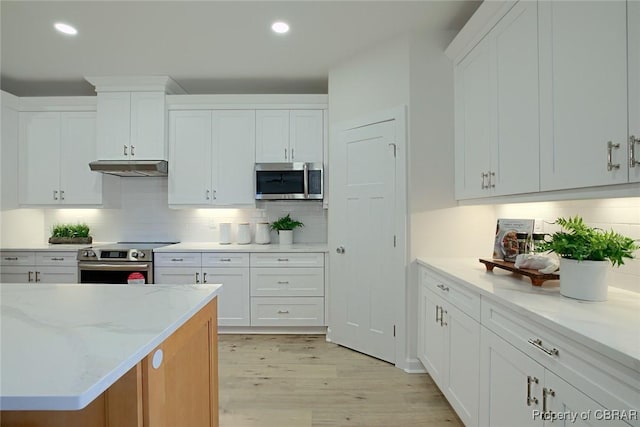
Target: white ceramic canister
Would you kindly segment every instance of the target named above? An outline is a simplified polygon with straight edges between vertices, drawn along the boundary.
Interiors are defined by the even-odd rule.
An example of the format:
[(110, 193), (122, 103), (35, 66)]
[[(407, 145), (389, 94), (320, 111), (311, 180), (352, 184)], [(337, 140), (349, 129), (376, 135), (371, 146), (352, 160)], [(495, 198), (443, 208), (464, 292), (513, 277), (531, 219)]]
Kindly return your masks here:
[(249, 223), (239, 223), (237, 226), (237, 243), (240, 244), (247, 244), (251, 243), (251, 238), (250, 227)]
[(255, 243), (260, 244), (270, 244), (270, 228), (268, 222), (257, 222), (256, 225)]
[(222, 244), (230, 244), (231, 242), (231, 223), (220, 223), (219, 226), (219, 243)]

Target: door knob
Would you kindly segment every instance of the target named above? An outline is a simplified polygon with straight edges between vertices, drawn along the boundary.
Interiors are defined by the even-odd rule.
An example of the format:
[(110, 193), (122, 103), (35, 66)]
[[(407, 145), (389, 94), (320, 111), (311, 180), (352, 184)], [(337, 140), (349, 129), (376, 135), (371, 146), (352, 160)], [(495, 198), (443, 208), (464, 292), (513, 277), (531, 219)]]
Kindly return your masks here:
[(342, 246), (340, 246), (336, 248), (336, 252), (339, 254), (344, 254), (345, 252), (345, 248)]

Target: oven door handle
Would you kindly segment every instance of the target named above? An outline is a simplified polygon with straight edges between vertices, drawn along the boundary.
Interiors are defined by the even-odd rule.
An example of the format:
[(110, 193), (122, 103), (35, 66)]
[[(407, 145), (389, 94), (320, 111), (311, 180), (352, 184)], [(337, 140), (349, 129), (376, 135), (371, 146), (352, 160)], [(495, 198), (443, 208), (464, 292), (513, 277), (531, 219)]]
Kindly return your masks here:
[(147, 264), (136, 264), (132, 263), (124, 264), (112, 264), (104, 263), (106, 264), (83, 263), (79, 263), (78, 266), (79, 269), (88, 270), (102, 270), (123, 271), (127, 271), (148, 270), (150, 266)]

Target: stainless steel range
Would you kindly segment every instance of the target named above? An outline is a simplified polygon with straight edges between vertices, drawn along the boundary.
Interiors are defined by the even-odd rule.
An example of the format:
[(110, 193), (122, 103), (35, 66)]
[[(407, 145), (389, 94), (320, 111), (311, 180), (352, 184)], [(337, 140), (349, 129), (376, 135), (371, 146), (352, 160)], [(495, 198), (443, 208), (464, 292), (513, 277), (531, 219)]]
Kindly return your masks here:
[(89, 247), (79, 250), (77, 255), (78, 265), (78, 278), (80, 283), (105, 283), (124, 284), (129, 283), (130, 278), (143, 278), (145, 283), (153, 283), (153, 249), (176, 243), (174, 242), (119, 242), (115, 244), (102, 245)]

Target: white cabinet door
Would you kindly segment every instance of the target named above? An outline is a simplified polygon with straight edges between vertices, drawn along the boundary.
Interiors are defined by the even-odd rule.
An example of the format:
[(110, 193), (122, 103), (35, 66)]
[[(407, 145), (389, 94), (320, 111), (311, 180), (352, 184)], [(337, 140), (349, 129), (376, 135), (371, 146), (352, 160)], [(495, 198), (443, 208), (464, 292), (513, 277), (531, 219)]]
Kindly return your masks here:
[(456, 198), (460, 199), (486, 196), (488, 180), (484, 175), (490, 171), (490, 152), (491, 142), (495, 137), (495, 131), (491, 125), (493, 118), (495, 106), (491, 97), (491, 61), (489, 40), (486, 36), (455, 68), (455, 182)]
[(323, 121), (323, 110), (290, 110), (290, 133), (289, 138), (290, 144), (290, 161), (295, 162), (323, 162), (323, 132), (324, 128)]
[(169, 134), (169, 165), (168, 188), (168, 203), (192, 205), (211, 204), (213, 197), (211, 159), (212, 111), (172, 111), (170, 115)]
[[(629, 86), (628, 90), (629, 112), (628, 114), (630, 139), (629, 144), (634, 144), (634, 164), (629, 166), (629, 182), (640, 182), (640, 2), (636, 1), (627, 1), (628, 24), (627, 28), (628, 32), (628, 82)], [(632, 142), (631, 137), (634, 138)]]
[(97, 151), (99, 160), (103, 160), (130, 159), (129, 153), (131, 122), (131, 94), (128, 92), (99, 92), (97, 95)]
[(488, 427), (513, 427), (540, 426), (541, 418), (534, 419), (532, 411), (542, 411), (542, 403), (541, 398), (545, 371), (543, 367), (483, 326), (481, 330), (480, 411), (480, 425)]
[(19, 200), (21, 204), (58, 204), (60, 200), (60, 174), (61, 112), (21, 112), (19, 119)]
[(35, 270), (35, 266), (2, 266), (0, 269), (0, 283), (26, 283), (33, 282), (35, 277), (34, 274)]
[(159, 160), (167, 158), (166, 129), (166, 119), (165, 94), (161, 92), (131, 92), (131, 111), (130, 150), (129, 155), (132, 160)]
[(288, 162), (292, 161), (290, 156), (289, 147), (289, 134), (290, 130), (289, 126), (289, 110), (256, 110), (256, 162)]
[(497, 129), (495, 141), (492, 137), (491, 160), (491, 184), (496, 186), (489, 189), (492, 195), (504, 195), (539, 191), (539, 119), (537, 2), (520, 1), (503, 17), (490, 34), (492, 46), (495, 50), (493, 79), (495, 87), (491, 86), (495, 99), (496, 105), (492, 111), (496, 110), (497, 118), (494, 125)]
[(202, 270), (204, 283), (223, 284), (218, 300), (218, 324), (221, 326), (250, 326), (250, 298), (249, 296), (250, 278), (249, 268), (203, 268)]
[(446, 375), (448, 379), (446, 383), (446, 394), (450, 403), (466, 426), (478, 426), (480, 354), (480, 324), (449, 303), (445, 308), (444, 316), (446, 349), (447, 358)]
[(62, 203), (69, 204), (93, 204), (97, 205), (102, 203), (102, 174), (91, 171), (88, 166), (89, 162), (96, 160), (96, 112), (63, 112), (61, 116), (61, 145), (60, 160), (61, 164), (60, 173), (60, 198)]
[(441, 389), (446, 386), (445, 367), (446, 361), (445, 330), (441, 324), (442, 308), (443, 303), (442, 299), (438, 297), (428, 290), (426, 286), (422, 284), (419, 289), (419, 308), (418, 337), (418, 357), (425, 367), (432, 378)]
[(254, 174), (255, 156), (255, 112), (251, 110), (221, 110), (213, 112), (212, 150), (211, 169), (212, 167), (214, 196), (213, 203), (220, 206), (243, 205), (255, 206)]
[(78, 272), (77, 267), (67, 267), (45, 266), (39, 266), (34, 270), (36, 270), (34, 278), (36, 282), (47, 283), (78, 283), (78, 278), (77, 274)]
[(612, 415), (612, 411), (604, 411), (605, 408), (559, 377), (546, 369), (543, 393), (543, 404), (550, 413), (551, 416), (568, 414), (571, 415), (575, 414), (576, 418), (560, 418), (552, 420), (550, 419), (545, 421), (545, 425), (552, 426), (576, 426), (580, 427), (595, 426), (627, 427), (629, 425), (618, 419), (607, 418), (607, 415)]
[(159, 284), (193, 284), (200, 283), (201, 279), (201, 271), (200, 267), (154, 267), (154, 283)]
[[(551, 190), (623, 183), (628, 182), (627, 153), (627, 27), (626, 3), (622, 1), (602, 1), (572, 2), (550, 1), (539, 3), (540, 76), (541, 94), (541, 190)], [(608, 168), (607, 144), (619, 144), (619, 148), (611, 148), (611, 163), (620, 167)]]

